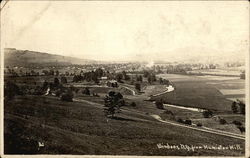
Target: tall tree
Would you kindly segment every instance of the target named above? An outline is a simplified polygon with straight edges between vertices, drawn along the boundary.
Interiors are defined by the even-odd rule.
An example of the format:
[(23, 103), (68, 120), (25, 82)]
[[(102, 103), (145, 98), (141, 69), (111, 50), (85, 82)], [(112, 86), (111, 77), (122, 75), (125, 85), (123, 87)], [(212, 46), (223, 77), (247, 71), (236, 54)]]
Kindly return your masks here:
[(120, 73), (119, 72), (116, 76), (116, 80), (121, 83), (122, 81), (123, 75)]
[(58, 77), (54, 78), (54, 86), (57, 87), (59, 86), (60, 82), (58, 78), (56, 78)]
[(56, 73), (56, 76), (59, 76), (59, 71), (57, 69), (55, 73)]
[(237, 113), (238, 111), (237, 103), (234, 101), (231, 106), (232, 111), (233, 113)]
[(90, 91), (88, 87), (87, 87), (81, 92), (86, 95), (90, 95)]
[(61, 83), (65, 84), (66, 82), (67, 84), (67, 78), (63, 76), (61, 78)]
[(239, 101), (240, 113), (244, 115), (245, 115), (245, 104), (241, 101)]
[(107, 117), (109, 117), (113, 118), (115, 113), (116, 113), (120, 112), (120, 108), (125, 105), (125, 102), (121, 93), (112, 91), (110, 91), (104, 100), (105, 101), (104, 108), (104, 112)]
[(139, 91), (140, 93), (141, 89), (141, 84), (140, 83), (136, 83), (135, 85), (135, 89)]

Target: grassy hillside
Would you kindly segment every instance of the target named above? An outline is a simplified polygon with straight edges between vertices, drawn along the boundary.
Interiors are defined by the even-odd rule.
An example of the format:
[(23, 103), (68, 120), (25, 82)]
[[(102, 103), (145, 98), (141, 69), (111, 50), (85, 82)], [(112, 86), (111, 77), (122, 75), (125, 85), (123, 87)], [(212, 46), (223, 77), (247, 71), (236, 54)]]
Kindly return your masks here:
[[(181, 144), (196, 145), (232, 145), (239, 144), (244, 149), (244, 141), (227, 137), (215, 135), (162, 123), (155, 120), (149, 115), (133, 111), (128, 108), (117, 115), (115, 119), (108, 119), (104, 116), (102, 106), (89, 102), (61, 102), (57, 97), (37, 96), (17, 96), (12, 100), (5, 103), (5, 131), (5, 153), (8, 154), (73, 154), (85, 154), (89, 155), (93, 154), (114, 155), (184, 155), (218, 155), (243, 155), (244, 150), (206, 150), (202, 149), (193, 151), (166, 149), (158, 149), (157, 146), (158, 143), (177, 145)], [(44, 147), (38, 149), (37, 144), (38, 141), (44, 143)]]
[(91, 60), (82, 59), (64, 56), (51, 54), (39, 52), (24, 50), (18, 50), (12, 49), (14, 50), (9, 50), (4, 52), (4, 56), (5, 66), (21, 66), (45, 64), (50, 65), (61, 65), (80, 64), (84, 64), (95, 63), (95, 61)]

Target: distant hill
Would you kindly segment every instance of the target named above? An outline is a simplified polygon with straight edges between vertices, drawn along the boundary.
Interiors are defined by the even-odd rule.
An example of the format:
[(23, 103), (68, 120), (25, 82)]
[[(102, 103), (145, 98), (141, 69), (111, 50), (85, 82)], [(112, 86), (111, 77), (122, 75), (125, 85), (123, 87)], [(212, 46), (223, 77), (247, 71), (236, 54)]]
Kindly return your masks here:
[[(219, 50), (211, 49), (213, 48), (201, 47), (183, 47), (169, 51), (161, 52), (156, 52), (154, 53), (150, 52), (146, 53), (142, 56), (140, 56), (140, 59), (146, 61), (150, 62), (154, 61), (154, 63), (160, 64), (167, 63), (171, 63), (175, 62), (180, 63), (195, 64), (199, 63), (206, 64), (215, 64), (224, 65), (224, 63), (236, 63), (234, 62), (244, 63), (245, 61), (246, 54), (243, 53), (247, 51), (245, 50), (244, 50), (236, 52), (232, 51), (233, 52), (224, 52)], [(147, 58), (150, 56), (152, 58)]]
[(64, 56), (51, 54), (39, 52), (26, 50), (18, 50), (14, 48), (5, 48), (4, 51), (4, 58), (5, 66), (26, 66), (30, 65), (35, 66), (43, 65), (50, 66), (56, 65), (60, 66), (63, 65), (80, 64), (80, 65), (96, 63), (96, 61), (92, 60), (75, 58), (73, 57)]

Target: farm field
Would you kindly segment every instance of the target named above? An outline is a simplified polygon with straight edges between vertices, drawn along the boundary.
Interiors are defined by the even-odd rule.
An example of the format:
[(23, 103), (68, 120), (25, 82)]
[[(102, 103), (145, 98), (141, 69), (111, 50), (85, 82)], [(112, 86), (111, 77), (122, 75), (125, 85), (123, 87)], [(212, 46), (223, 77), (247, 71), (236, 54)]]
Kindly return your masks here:
[(228, 99), (227, 95), (230, 91), (230, 98), (234, 97), (237, 98), (239, 94), (243, 95), (244, 81), (246, 80), (241, 80), (236, 78), (215, 76), (217, 77), (193, 76), (182, 75), (170, 74), (166, 74), (158, 76), (169, 79), (175, 87), (175, 91), (165, 94), (160, 97), (166, 101), (173, 104), (206, 109), (209, 109), (217, 111), (222, 111), (226, 112), (231, 110), (232, 101)]
[[(137, 112), (129, 107), (124, 110), (113, 119), (108, 119), (104, 116), (101, 105), (89, 101), (87, 102), (64, 102), (59, 100), (59, 98), (50, 96), (30, 96), (17, 96), (12, 100), (5, 103), (5, 152), (12, 154), (24, 153), (27, 154), (84, 154), (89, 155), (93, 154), (98, 155), (167, 155), (186, 155), (184, 156), (207, 155), (211, 156), (214, 155), (232, 155), (236, 156), (244, 154), (244, 150), (199, 150), (195, 151), (179, 150), (169, 150), (156, 148), (158, 143), (178, 144), (199, 145), (233, 145), (237, 144), (244, 148), (244, 141), (223, 136), (219, 136), (211, 134), (166, 124), (156, 121), (149, 115)], [(43, 148), (37, 149), (37, 141), (44, 144)], [(7, 150), (15, 148), (15, 151)], [(26, 144), (26, 146), (16, 144), (22, 144)]]
[[(212, 85), (216, 88), (229, 100), (235, 101), (238, 99), (244, 101), (245, 101), (245, 80), (240, 79), (237, 77), (232, 77), (214, 76), (207, 76), (207, 79), (211, 81), (209, 81), (206, 83)], [(206, 78), (206, 76), (200, 76), (198, 77), (205, 78)]]
[[(202, 126), (229, 132), (241, 134), (240, 130), (235, 125), (232, 121), (237, 121), (242, 123), (244, 126), (245, 122), (245, 116), (241, 114), (232, 114), (231, 108), (232, 102), (238, 99), (244, 101), (244, 96), (245, 92), (244, 87), (244, 80), (239, 79), (234, 77), (214, 76), (192, 76), (171, 74), (159, 75), (168, 79), (169, 79), (175, 87), (175, 90), (172, 92), (164, 94), (160, 96), (150, 98), (157, 99), (163, 99), (167, 103), (172, 104), (176, 106), (187, 107), (191, 107), (205, 109), (214, 111), (214, 118), (204, 118), (201, 112), (197, 112), (179, 108), (175, 107), (170, 107), (166, 106), (165, 109), (169, 110), (174, 114), (174, 118), (168, 114), (161, 113), (164, 119), (177, 120), (180, 118), (184, 120), (188, 119), (192, 120), (192, 123), (198, 124), (199, 122)], [(225, 120), (226, 124), (221, 124), (220, 121), (221, 119)]]
[[(230, 69), (210, 69), (206, 70), (206, 69), (204, 70), (198, 70), (188, 71), (188, 73), (202, 74), (211, 75), (222, 75), (235, 76), (239, 76), (241, 72), (240, 73), (240, 69), (236, 69), (238, 70)], [(243, 68), (240, 68), (243, 70), (244, 70), (244, 66)]]

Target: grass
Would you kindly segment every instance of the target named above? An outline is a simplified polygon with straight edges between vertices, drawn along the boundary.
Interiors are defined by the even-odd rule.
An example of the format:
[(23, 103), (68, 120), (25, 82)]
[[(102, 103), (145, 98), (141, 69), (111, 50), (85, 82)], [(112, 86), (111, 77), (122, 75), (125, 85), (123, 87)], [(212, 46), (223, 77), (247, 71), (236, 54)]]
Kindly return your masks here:
[[(175, 91), (153, 98), (154, 99), (162, 99), (167, 102), (178, 105), (208, 109), (219, 112), (226, 112), (226, 113), (230, 112), (231, 108), (232, 101), (227, 98), (243, 98), (242, 94), (239, 97), (238, 93), (240, 92), (242, 93), (244, 88), (244, 80), (236, 79), (232, 79), (232, 77), (214, 76), (210, 77), (202, 76), (191, 76), (187, 75), (167, 74), (162, 74), (161, 77), (168, 79), (171, 81), (175, 88)], [(229, 96), (223, 94), (222, 92), (233, 92), (233, 94)]]
[[(227, 145), (240, 144), (244, 149), (244, 141), (221, 136), (214, 135), (171, 125), (161, 123), (142, 113), (138, 113), (131, 110), (123, 111), (122, 114), (117, 115), (117, 119), (111, 119), (107, 120), (103, 113), (102, 108), (99, 104), (91, 104), (80, 102), (63, 102), (54, 97), (40, 96), (17, 96), (12, 100), (5, 103), (5, 130), (5, 154), (14, 154), (18, 153), (33, 154), (61, 154), (114, 155), (178, 155), (193, 156), (197, 155), (210, 156), (218, 155), (229, 156), (227, 155), (236, 156), (243, 155), (245, 151), (229, 150), (199, 150), (195, 151), (158, 149), (157, 144), (159, 143), (199, 145), (205, 144), (208, 145)], [(37, 150), (34, 144), (38, 141), (44, 142), (45, 147)], [(138, 105), (138, 110), (144, 105)]]
[(148, 96), (164, 92), (168, 89), (166, 87), (168, 86), (164, 85), (148, 85), (143, 91), (147, 94), (145, 95), (149, 95)]
[(232, 101), (227, 100), (223, 94), (221, 94), (219, 90), (212, 86), (207, 84), (203, 81), (182, 81), (174, 82), (173, 80), (174, 84), (175, 90), (172, 92), (161, 95), (156, 97), (151, 97), (154, 99), (162, 99), (166, 102), (172, 104), (180, 105), (199, 108), (208, 109), (216, 111), (231, 111), (231, 107)]
[[(227, 123), (223, 125), (222, 125), (218, 122), (220, 121), (213, 118), (204, 118), (202, 119), (196, 120), (192, 120), (193, 123), (198, 124), (196, 123), (201, 123), (203, 126), (208, 127), (214, 129), (225, 131), (233, 133), (241, 134), (240, 130), (233, 124), (232, 123), (227, 121)], [(225, 120), (227, 120), (226, 118)]]

